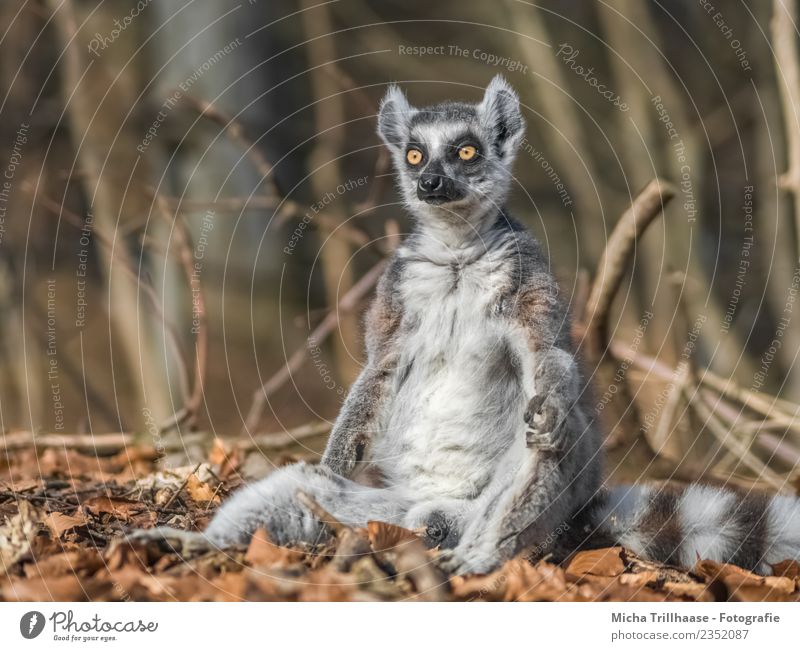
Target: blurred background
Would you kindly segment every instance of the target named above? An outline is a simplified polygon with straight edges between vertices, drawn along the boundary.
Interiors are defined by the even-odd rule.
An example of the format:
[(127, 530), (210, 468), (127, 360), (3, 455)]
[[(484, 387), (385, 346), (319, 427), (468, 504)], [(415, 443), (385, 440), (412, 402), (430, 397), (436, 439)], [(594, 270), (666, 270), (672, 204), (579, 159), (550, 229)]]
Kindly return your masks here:
[(0, 4), (0, 166), (0, 425), (7, 440), (21, 432), (83, 436), (125, 432), (169, 449), (214, 436), (273, 455), (279, 449), (313, 459), (362, 360), (361, 317), (382, 263), (409, 227), (374, 127), (376, 110), (388, 83), (400, 82), (415, 106), (452, 98), (478, 102), (491, 76), (503, 73), (519, 93), (529, 128), (517, 161), (511, 209), (542, 241), (575, 315), (578, 346), (592, 281), (605, 273), (600, 258), (620, 215), (655, 176), (675, 186), (675, 195), (636, 246), (608, 320), (602, 351), (587, 352), (596, 372), (596, 401), (609, 433), (610, 472), (765, 484), (780, 491), (793, 481), (800, 448), (798, 352), (799, 348), (800, 95), (794, 1), (735, 2), (634, 0), (523, 2), (316, 0), (22, 0)]

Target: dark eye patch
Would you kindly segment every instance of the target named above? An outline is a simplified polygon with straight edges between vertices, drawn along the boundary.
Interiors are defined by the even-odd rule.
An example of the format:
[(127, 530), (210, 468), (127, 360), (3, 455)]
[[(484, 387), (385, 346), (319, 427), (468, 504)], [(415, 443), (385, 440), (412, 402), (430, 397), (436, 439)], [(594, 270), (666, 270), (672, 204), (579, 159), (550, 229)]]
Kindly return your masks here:
[[(475, 134), (470, 131), (466, 131), (449, 142), (448, 147), (448, 156), (465, 164), (472, 164), (481, 159), (484, 149), (479, 138)], [(467, 145), (475, 147), (477, 154), (473, 160), (469, 161), (460, 161), (458, 154), (459, 149)]]

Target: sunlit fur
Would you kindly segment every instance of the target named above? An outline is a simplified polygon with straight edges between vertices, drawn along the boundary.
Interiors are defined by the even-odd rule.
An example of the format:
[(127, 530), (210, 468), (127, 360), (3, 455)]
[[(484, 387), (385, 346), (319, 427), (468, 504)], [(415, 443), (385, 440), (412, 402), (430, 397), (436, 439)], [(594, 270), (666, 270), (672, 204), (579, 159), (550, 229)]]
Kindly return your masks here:
[[(515, 153), (525, 131), (517, 95), (502, 78), (496, 77), (477, 104), (449, 102), (426, 108), (413, 108), (396, 86), (389, 89), (381, 105), (378, 130), (392, 154), (400, 194), (415, 227), (393, 256), (380, 282), (366, 321), (367, 360), (338, 415), (320, 465), (295, 464), (273, 472), (268, 478), (243, 489), (223, 505), (205, 532), (203, 542), (223, 546), (246, 542), (259, 527), (266, 528), (275, 543), (320, 542), (330, 533), (296, 495), (302, 490), (342, 522), (358, 527), (376, 519), (426, 531), (426, 541), (445, 547), (439, 562), (453, 573), (487, 572), (520, 551), (538, 557), (553, 552), (563, 555), (578, 547), (622, 544), (640, 556), (688, 567), (698, 556), (734, 563), (765, 574), (783, 558), (800, 559), (800, 506), (795, 498), (736, 493), (697, 485), (682, 489), (670, 487), (620, 487), (607, 491), (601, 488), (601, 442), (592, 403), (571, 342), (569, 314), (537, 242), (505, 209)], [(432, 194), (419, 185), (420, 177), (434, 173), (444, 188)], [(456, 151), (466, 142), (478, 149), (474, 162), (461, 162)], [(199, 534), (159, 530), (155, 536), (197, 538)], [(406, 157), (410, 146), (424, 153), (416, 166)]]
[[(414, 229), (392, 258), (367, 317), (367, 361), (336, 421), (320, 468), (302, 465), (285, 468), (233, 498), (213, 520), (206, 534), (219, 545), (244, 539), (259, 525), (267, 527), (276, 542), (318, 539), (323, 528), (292, 496), (302, 488), (333, 514), (353, 525), (378, 518), (413, 528), (442, 524), (446, 529), (452, 571), (486, 571), (539, 537), (544, 539), (592, 496), (600, 481), (597, 433), (579, 402), (582, 384), (569, 337), (569, 318), (537, 242), (505, 210), (515, 154), (525, 130), (518, 97), (499, 76), (489, 84), (479, 104), (446, 103), (423, 109), (412, 108), (398, 88), (390, 88), (380, 108), (378, 131), (391, 150), (401, 196), (414, 221)], [(420, 197), (419, 177), (433, 172), (447, 180), (449, 200), (433, 204)], [(535, 427), (525, 408), (542, 391), (546, 399), (541, 407), (553, 416), (549, 430), (530, 436)], [(478, 151), (471, 161), (460, 160), (457, 149), (467, 143)], [(424, 153), (418, 166), (406, 155), (411, 147)], [(367, 489), (359, 483), (364, 477), (377, 478), (377, 485)]]

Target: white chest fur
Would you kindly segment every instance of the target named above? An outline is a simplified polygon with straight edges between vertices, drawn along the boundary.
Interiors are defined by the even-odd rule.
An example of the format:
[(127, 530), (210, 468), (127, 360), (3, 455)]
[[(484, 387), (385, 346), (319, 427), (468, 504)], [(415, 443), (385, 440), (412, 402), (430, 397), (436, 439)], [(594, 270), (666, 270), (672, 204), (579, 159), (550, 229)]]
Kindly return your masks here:
[(531, 373), (533, 363), (521, 332), (496, 309), (498, 298), (509, 277), (508, 263), (501, 251), (487, 252), (471, 261), (455, 259), (449, 265), (414, 258), (406, 265), (400, 290), (404, 316), (400, 328), (400, 358), (394, 381), (393, 399), (387, 405), (371, 455), (391, 484), (402, 484), (421, 497), (470, 497), (478, 495), (488, 483), (503, 453), (513, 444), (522, 445), (524, 433), (523, 411), (533, 392)]

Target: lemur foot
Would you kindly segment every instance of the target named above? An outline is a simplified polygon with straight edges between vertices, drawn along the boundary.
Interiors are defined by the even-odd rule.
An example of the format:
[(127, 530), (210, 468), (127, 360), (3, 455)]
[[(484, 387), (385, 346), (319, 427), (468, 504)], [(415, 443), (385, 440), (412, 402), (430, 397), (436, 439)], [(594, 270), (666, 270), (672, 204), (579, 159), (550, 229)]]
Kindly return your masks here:
[(158, 542), (161, 547), (169, 551), (177, 551), (186, 556), (192, 556), (218, 548), (201, 532), (186, 531), (162, 526), (144, 530), (142, 529), (133, 530), (126, 535), (123, 540), (130, 542), (139, 542), (143, 543)]
[(432, 549), (436, 548), (445, 549), (453, 548), (457, 546), (459, 541), (460, 532), (457, 520), (441, 511), (433, 511), (425, 520), (424, 532), (422, 539), (427, 548)]
[(463, 548), (443, 549), (437, 556), (435, 560), (436, 565), (445, 572), (451, 575), (482, 574), (487, 574), (498, 568), (501, 562), (496, 549), (487, 552), (476, 547)]
[(446, 539), (449, 533), (449, 524), (445, 515), (440, 512), (434, 512), (428, 519), (422, 539), (425, 546), (431, 549), (441, 546)]

